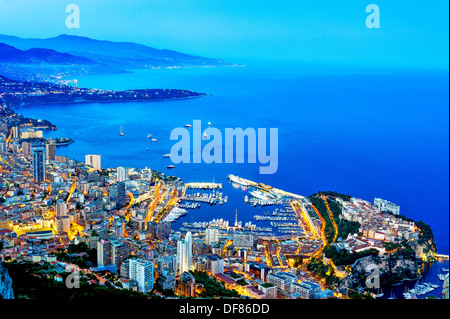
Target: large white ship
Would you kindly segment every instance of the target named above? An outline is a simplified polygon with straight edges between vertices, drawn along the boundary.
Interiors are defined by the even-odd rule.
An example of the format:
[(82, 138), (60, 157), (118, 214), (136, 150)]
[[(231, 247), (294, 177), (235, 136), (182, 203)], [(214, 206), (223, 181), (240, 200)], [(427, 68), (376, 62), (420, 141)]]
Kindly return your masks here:
[(257, 190), (252, 190), (254, 191), (250, 191), (249, 194), (254, 197), (261, 200), (270, 200), (274, 199), (270, 195)]
[(249, 186), (249, 183), (243, 179), (237, 176), (233, 175), (229, 174), (231, 175), (228, 175), (228, 179), (232, 182), (237, 184), (245, 186)]

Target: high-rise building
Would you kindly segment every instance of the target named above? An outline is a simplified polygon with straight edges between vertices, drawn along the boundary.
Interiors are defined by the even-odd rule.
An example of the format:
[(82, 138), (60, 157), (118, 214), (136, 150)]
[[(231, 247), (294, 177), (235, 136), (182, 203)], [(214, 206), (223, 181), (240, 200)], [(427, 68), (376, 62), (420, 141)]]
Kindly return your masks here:
[(116, 237), (121, 238), (124, 236), (124, 223), (122, 222), (116, 222), (110, 229), (110, 231), (112, 231)]
[(177, 263), (177, 257), (174, 255), (168, 255), (170, 256), (161, 257), (158, 259), (157, 264), (158, 272), (161, 272), (165, 269), (171, 271), (176, 271)]
[(177, 244), (177, 273), (180, 274), (182, 273), (193, 269), (192, 248), (192, 236), (191, 232), (187, 232), (186, 236), (178, 241)]
[(160, 286), (162, 290), (172, 290), (173, 292), (175, 285), (175, 277), (174, 272), (170, 270), (165, 269), (159, 274), (158, 281)]
[(0, 153), (6, 153), (8, 148), (7, 149), (7, 144), (4, 142), (0, 142)]
[(69, 232), (71, 223), (70, 218), (69, 216), (59, 216), (61, 217), (56, 217), (56, 223), (58, 232)]
[(195, 291), (196, 283), (194, 276), (190, 273), (188, 272), (184, 272), (177, 276), (176, 275), (175, 294), (182, 296), (191, 297), (195, 297), (196, 295)]
[(205, 231), (205, 244), (211, 247), (212, 243), (216, 243), (215, 244), (219, 243), (219, 229), (216, 227), (207, 227)]
[(208, 255), (207, 258), (207, 271), (214, 275), (221, 273), (223, 273), (224, 269), (224, 260), (218, 255)]
[(97, 262), (98, 266), (108, 266), (112, 265), (112, 245), (110, 241), (108, 240), (101, 239), (97, 244)]
[(52, 141), (46, 144), (47, 160), (55, 160), (56, 152), (56, 145), (54, 141)]
[(171, 229), (171, 222), (166, 221), (162, 221), (156, 224), (156, 229), (155, 236), (156, 238), (161, 240), (164, 239), (168, 239)]
[(31, 143), (27, 142), (22, 142), (21, 146), (22, 148), (22, 153), (27, 156), (31, 156), (31, 154), (32, 148)]
[(130, 265), (129, 260), (122, 262), (122, 263), (120, 267), (120, 272), (119, 272), (121, 277), (129, 278), (129, 271)]
[(32, 148), (32, 153), (33, 179), (34, 181), (39, 183), (44, 181), (45, 179), (46, 172), (45, 171), (45, 149), (41, 147), (34, 147), (36, 148)]
[(67, 215), (67, 205), (64, 200), (60, 199), (59, 199), (56, 204), (56, 217), (63, 217)]
[(134, 258), (129, 260), (130, 265), (129, 268), (129, 278), (137, 282), (138, 288), (141, 292), (147, 293), (153, 289), (153, 263), (149, 261), (141, 259), (136, 259)]
[(14, 139), (19, 140), (20, 138), (20, 127), (18, 126), (14, 126), (12, 130), (13, 130), (12, 133), (12, 139)]
[(131, 249), (129, 245), (126, 241), (120, 241), (117, 239), (110, 239), (111, 245), (111, 264), (115, 265), (120, 269), (123, 259), (124, 259), (131, 253)]
[(116, 202), (116, 207), (121, 207), (125, 206), (126, 200), (125, 182), (119, 182), (114, 184), (109, 185), (109, 200), (112, 201)]
[(89, 155), (85, 155), (85, 161), (86, 165), (92, 166), (95, 170), (101, 170), (101, 155), (97, 155), (87, 154)]
[(10, 145), (11, 148), (14, 153), (20, 153), (20, 144), (17, 142), (12, 142)]
[(201, 238), (194, 238), (193, 241), (193, 253), (196, 254), (203, 254), (206, 250), (206, 246), (203, 239)]
[(117, 182), (123, 182), (127, 180), (128, 180), (128, 169), (123, 167), (118, 167), (117, 170)]

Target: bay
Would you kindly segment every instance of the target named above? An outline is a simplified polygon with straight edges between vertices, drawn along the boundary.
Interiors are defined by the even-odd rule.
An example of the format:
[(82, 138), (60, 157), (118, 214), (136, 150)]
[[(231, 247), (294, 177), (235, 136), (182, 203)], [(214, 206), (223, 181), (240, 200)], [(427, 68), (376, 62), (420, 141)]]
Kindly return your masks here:
[[(56, 149), (58, 154), (84, 161), (84, 154), (102, 154), (102, 167), (146, 167), (181, 177), (184, 182), (214, 181), (224, 184), (223, 194), (230, 197), (226, 205), (203, 207), (182, 218), (173, 225), (176, 229), (184, 221), (199, 221), (223, 218), (233, 223), (238, 209), (238, 220), (254, 222), (253, 215), (265, 210), (250, 208), (243, 203), (244, 191), (232, 187), (225, 178), (229, 173), (305, 196), (319, 191), (332, 190), (372, 201), (374, 197), (380, 197), (401, 205), (401, 214), (430, 224), (434, 232), (439, 252), (448, 254), (449, 235), (449, 167), (448, 74), (386, 70), (334, 70), (306, 68), (298, 65), (250, 65), (242, 67), (165, 69), (153, 70), (138, 70), (128, 74), (86, 76), (78, 79), (78, 86), (103, 89), (162, 88), (187, 89), (210, 94), (201, 98), (181, 101), (95, 104), (41, 105), (21, 108), (17, 111), (25, 116), (50, 120), (58, 126), (58, 131), (44, 133), (48, 136), (60, 136), (74, 138), (76, 143)], [(209, 121), (223, 132), (224, 128), (278, 128), (279, 136), (278, 171), (271, 175), (259, 175), (259, 164), (177, 164), (175, 170), (165, 170), (170, 160), (162, 158), (175, 142), (169, 139), (171, 130), (200, 119), (204, 129)], [(146, 137), (150, 132), (159, 142), (152, 142)], [(124, 128), (125, 137), (118, 136), (120, 125)]]

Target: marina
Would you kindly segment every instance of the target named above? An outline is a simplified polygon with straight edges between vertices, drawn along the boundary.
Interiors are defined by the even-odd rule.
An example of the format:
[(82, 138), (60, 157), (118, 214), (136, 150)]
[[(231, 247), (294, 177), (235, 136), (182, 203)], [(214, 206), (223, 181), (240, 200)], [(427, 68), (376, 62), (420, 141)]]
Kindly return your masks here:
[(223, 197), (222, 193), (215, 194), (211, 193), (207, 194), (197, 192), (199, 193), (191, 194), (186, 194), (182, 197), (181, 198), (182, 201), (185, 201), (200, 202), (212, 205), (220, 204), (221, 205), (227, 202), (227, 196)]
[(179, 209), (180, 208), (187, 209), (197, 209), (201, 207), (201, 204), (199, 203), (194, 203), (184, 202), (186, 203), (182, 203), (178, 204)]
[(222, 189), (222, 184), (220, 183), (186, 183), (185, 186), (186, 189), (194, 189), (207, 190), (218, 189)]
[(275, 200), (264, 200), (253, 198), (245, 202), (254, 207), (257, 206), (263, 206), (261, 207), (268, 206), (277, 206), (281, 205), (285, 203), (285, 201)]
[(446, 273), (442, 268), (446, 269), (448, 266), (448, 260), (439, 260), (435, 262), (422, 264), (421, 269), (421, 278), (414, 281), (406, 281), (393, 284), (389, 286), (383, 286), (385, 294), (381, 299), (424, 299), (428, 297), (434, 297), (441, 298), (443, 287), (443, 280)]
[[(296, 213), (290, 205), (291, 200), (302, 198), (301, 196), (285, 192), (260, 183), (256, 183), (231, 174), (227, 176), (230, 183), (228, 187), (232, 186), (234, 203), (240, 198), (244, 197), (243, 207), (247, 221), (243, 222), (239, 221), (236, 214), (234, 223), (230, 222), (230, 211), (237, 206), (230, 209), (226, 204), (229, 200), (222, 191), (223, 187), (222, 183), (201, 183), (184, 183), (183, 195), (179, 197), (178, 208), (186, 210), (201, 209), (191, 216), (189, 221), (185, 219), (177, 222), (179, 231), (200, 232), (210, 226), (218, 227), (221, 231), (226, 232), (237, 230), (250, 232), (256, 237), (273, 238), (277, 236), (300, 236), (304, 234), (304, 227), (300, 224)], [(228, 216), (229, 220), (221, 219), (206, 220), (208, 215), (204, 215), (205, 210), (210, 210), (211, 216)], [(216, 211), (214, 207), (220, 208), (221, 214)], [(203, 220), (195, 221), (198, 217)], [(244, 190), (244, 194), (240, 190)]]
[(242, 227), (242, 222), (238, 222), (237, 226), (230, 226), (229, 222), (222, 219), (214, 219), (207, 222), (183, 222), (180, 228), (181, 231), (190, 231), (195, 233), (204, 232), (206, 228), (211, 227), (216, 227), (220, 229), (221, 234), (230, 234), (237, 229), (241, 231), (252, 233), (256, 237), (272, 237), (276, 235), (273, 232), (271, 227), (263, 227), (257, 226), (249, 222), (245, 223)]
[(182, 208), (176, 207), (174, 207), (163, 219), (163, 221), (168, 222), (173, 222), (175, 221), (182, 216), (186, 215), (187, 214), (187, 210)]

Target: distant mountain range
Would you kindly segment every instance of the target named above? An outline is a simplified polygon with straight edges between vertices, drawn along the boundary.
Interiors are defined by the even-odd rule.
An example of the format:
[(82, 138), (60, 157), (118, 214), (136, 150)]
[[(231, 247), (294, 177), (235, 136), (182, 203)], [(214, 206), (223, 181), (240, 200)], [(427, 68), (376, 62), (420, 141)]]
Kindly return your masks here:
[(26, 50), (21, 50), (9, 45), (0, 42), (0, 63), (27, 64), (39, 64), (43, 63), (52, 64), (72, 64), (87, 65), (96, 64), (96, 62), (87, 58), (76, 56), (66, 53), (61, 53), (50, 49), (38, 48), (33, 48)]
[(97, 40), (86, 37), (66, 35), (45, 39), (37, 39), (33, 38), (27, 39), (6, 35), (0, 35), (0, 72), (8, 77), (13, 73), (46, 73), (56, 75), (66, 75), (125, 72), (132, 69), (150, 68), (187, 67), (216, 66), (226, 66), (230, 64), (218, 59), (208, 58), (190, 55), (166, 49), (161, 50), (143, 45), (130, 42), (117, 42)]

